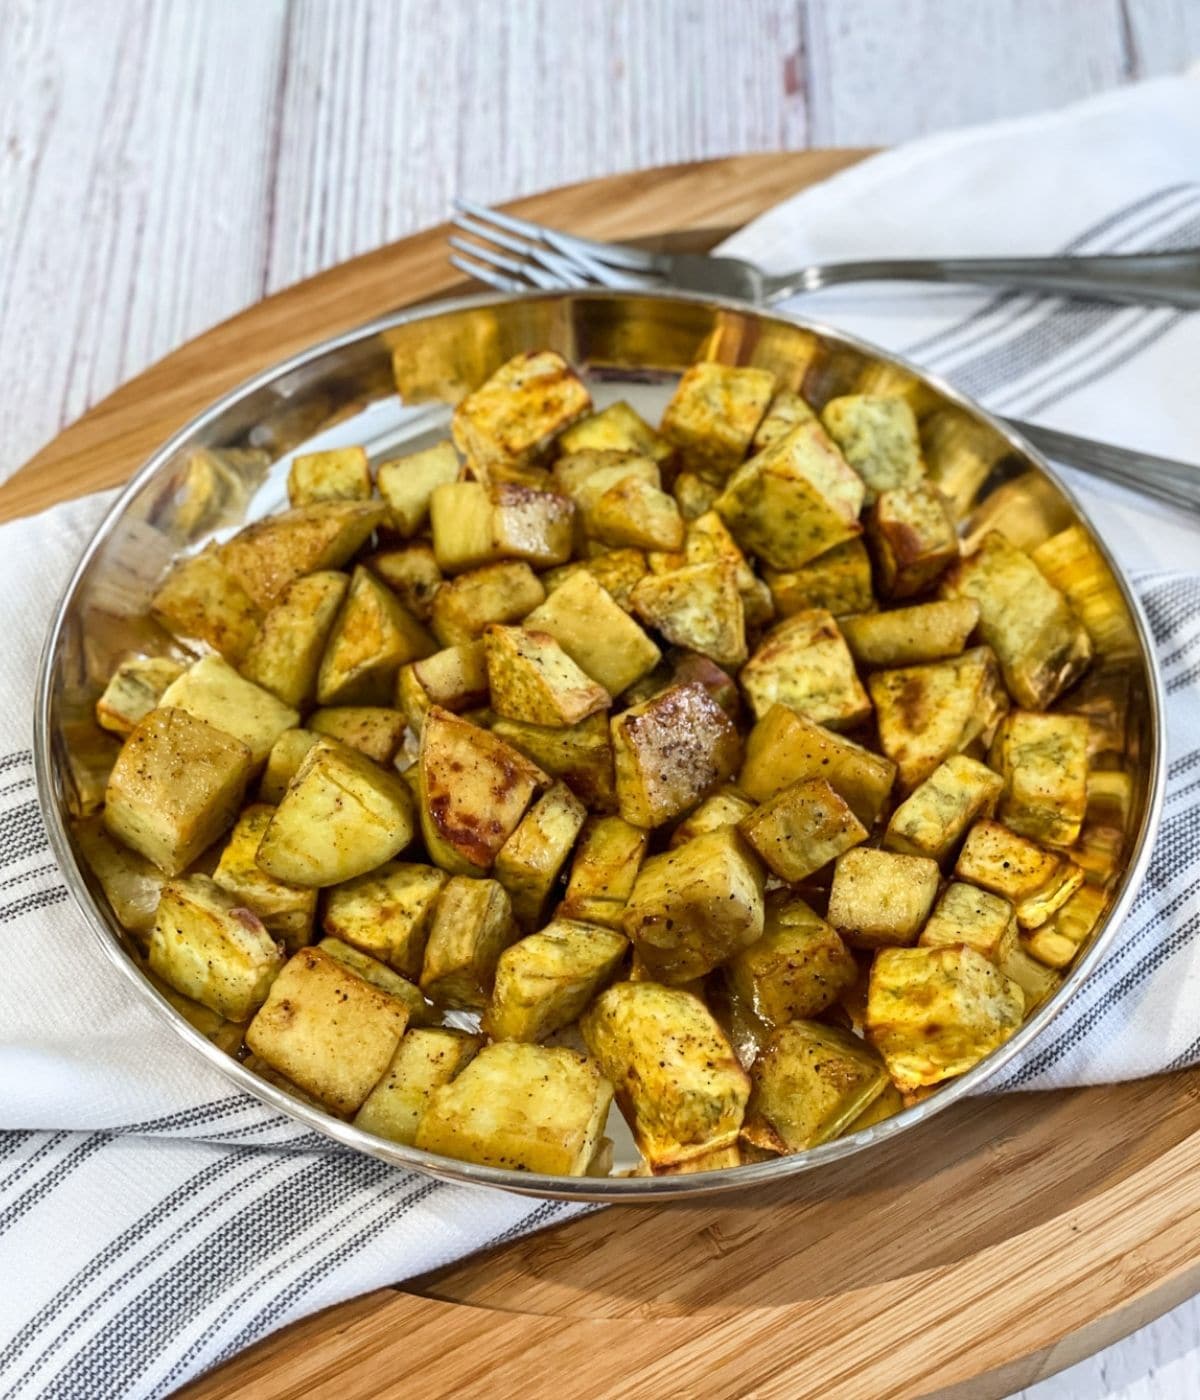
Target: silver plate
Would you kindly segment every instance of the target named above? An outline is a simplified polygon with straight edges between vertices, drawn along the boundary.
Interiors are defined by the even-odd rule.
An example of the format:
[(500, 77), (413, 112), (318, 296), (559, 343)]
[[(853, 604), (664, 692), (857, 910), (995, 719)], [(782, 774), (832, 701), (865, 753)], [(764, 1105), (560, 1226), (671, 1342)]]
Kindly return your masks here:
[[(591, 291), (512, 298), (477, 297), (396, 313), (299, 354), (227, 395), (172, 438), (138, 472), (102, 522), (68, 584), (49, 631), (40, 669), (35, 716), (35, 756), (40, 804), (55, 856), (98, 944), (172, 1028), (244, 1091), (344, 1146), (433, 1176), (555, 1198), (607, 1202), (688, 1197), (746, 1188), (810, 1170), (883, 1145), (981, 1086), (1040, 1034), (1102, 958), (1141, 882), (1160, 815), (1165, 769), (1161, 688), (1149, 629), (1129, 585), (1075, 498), (1030, 445), (956, 391), (896, 357), (823, 326), (709, 299)], [(72, 840), (71, 822), (111, 759), (112, 745), (91, 722), (92, 706), (118, 656), (129, 651), (167, 651), (172, 641), (146, 620), (149, 596), (171, 560), (286, 504), (286, 467), (294, 450), (364, 442), (374, 463), (444, 434), (451, 403), (518, 351), (553, 347), (578, 366), (601, 404), (623, 396), (654, 416), (681, 370), (698, 358), (765, 366), (820, 404), (837, 394), (874, 388), (907, 393), (926, 427), (970, 435), (984, 474), (965, 531), (990, 520), (1035, 540), (1075, 522), (1085, 527), (1110, 568), (1113, 605), (1124, 612), (1125, 651), (1102, 662), (1122, 665), (1131, 687), (1129, 738), (1124, 763), (1133, 778), (1134, 798), (1126, 830), (1126, 871), (1113, 885), (1111, 908), (1056, 993), (1006, 1044), (969, 1072), (904, 1112), (853, 1135), (792, 1156), (713, 1172), (661, 1177), (564, 1178), (501, 1170), (439, 1157), (368, 1135), (262, 1080), (190, 1026), (152, 986)], [(188, 464), (197, 448), (251, 448), (218, 494), (198, 497)]]

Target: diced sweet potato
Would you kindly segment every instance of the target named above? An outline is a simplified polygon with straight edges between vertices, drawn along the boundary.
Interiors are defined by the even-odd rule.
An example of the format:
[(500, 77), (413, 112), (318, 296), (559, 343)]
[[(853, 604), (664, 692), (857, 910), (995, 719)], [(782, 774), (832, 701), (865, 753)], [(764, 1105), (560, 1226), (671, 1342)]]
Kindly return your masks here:
[(356, 569), (347, 594), (332, 627), (319, 668), (317, 683), (317, 698), (321, 705), (388, 704), (392, 699), (400, 666), (431, 654), (437, 649), (427, 630), (369, 570), (361, 566)]
[(1003, 786), (1003, 780), (984, 764), (960, 753), (949, 757), (902, 802), (890, 819), (883, 843), (889, 849), (902, 853), (929, 857), (940, 863), (947, 860), (970, 825), (979, 817), (991, 816)]
[(122, 736), (128, 735), (139, 722), (159, 704), (163, 692), (183, 673), (184, 665), (168, 657), (134, 657), (121, 663), (114, 672), (96, 705), (96, 721), (105, 729)]
[(665, 437), (678, 448), (685, 464), (695, 470), (718, 478), (725, 477), (743, 460), (775, 391), (775, 376), (765, 369), (729, 366), (703, 361), (688, 367), (663, 415), (661, 430)]
[(558, 918), (540, 931), (511, 944), (499, 957), (492, 996), (481, 1025), (494, 1040), (540, 1041), (576, 1020), (599, 991), (614, 977), (629, 947), (623, 935), (602, 926)]
[(350, 583), (345, 574), (334, 571), (322, 571), (299, 578), (287, 586), (277, 604), (268, 613), (239, 665), (243, 675), (292, 708), (311, 705), (316, 695), (318, 669), (330, 633)]
[(585, 674), (549, 633), (496, 625), (488, 626), (484, 636), (491, 705), (498, 715), (531, 724), (567, 728), (609, 707), (610, 698), (606, 690)]
[(311, 942), (317, 900), (317, 890), (276, 881), (258, 866), (256, 858), (260, 843), (275, 810), (267, 804), (251, 804), (240, 814), (212, 876), (214, 882), (260, 919), (271, 937), (283, 943), (290, 953)]
[(506, 891), (496, 880), (454, 876), (441, 888), (426, 944), (420, 983), (422, 991), (440, 1006), (461, 1009), (483, 1009), (488, 1003), (500, 954), (520, 936)]
[(796, 569), (784, 571), (766, 568), (762, 571), (777, 614), (784, 619), (800, 611), (824, 609), (838, 617), (865, 612), (875, 607), (870, 559), (862, 538), (855, 537), (844, 541)]
[(433, 599), (432, 630), (444, 648), (477, 640), (490, 623), (506, 624), (517, 622), (545, 599), (545, 589), (527, 563), (510, 562), (490, 565), (461, 575), (441, 587)]
[(513, 473), (540, 461), (556, 435), (586, 415), (593, 406), (584, 384), (556, 351), (545, 350), (520, 354), (499, 367), (486, 382), (462, 400), (455, 411), (452, 423), (453, 440), (472, 466), (485, 480), (513, 480)]
[(881, 592), (890, 598), (906, 599), (929, 589), (959, 556), (959, 542), (952, 518), (939, 492), (931, 485), (884, 490), (878, 497), (867, 522), (867, 535), (874, 552), (875, 574)]
[(867, 490), (866, 504), (871, 504), (879, 494), (890, 489), (916, 487), (922, 482), (925, 472), (915, 414), (907, 400), (899, 396), (871, 394), (853, 394), (835, 398), (825, 403), (820, 420), (851, 466), (865, 482)]
[(796, 782), (778, 792), (742, 820), (738, 829), (773, 873), (789, 883), (796, 883), (808, 877), (841, 854), (866, 839), (867, 832), (851, 809), (824, 779), (814, 778)]
[(425, 945), (436, 902), (449, 876), (439, 868), (419, 863), (389, 862), (366, 874), (330, 889), (322, 918), (325, 932), (376, 957), (410, 979), (418, 978), (423, 968)]
[(288, 498), (293, 507), (305, 506), (321, 501), (368, 500), (372, 493), (372, 482), (366, 450), (361, 445), (296, 455), (291, 464), (288, 476)]
[(647, 830), (632, 825), (619, 816), (592, 816), (585, 824), (570, 871), (566, 895), (560, 910), (561, 916), (599, 924), (619, 930), (623, 928), (624, 911), (646, 853), (649, 837)]
[(1024, 929), (1037, 928), (1068, 900), (1083, 882), (1083, 871), (1064, 857), (1048, 852), (997, 822), (979, 821), (969, 832), (955, 867), (957, 877), (1009, 899), (1015, 906), (1018, 921)]
[(495, 857), (494, 874), (510, 895), (516, 920), (525, 930), (536, 927), (542, 922), (555, 884), (587, 816), (586, 807), (559, 781), (534, 803)]
[(409, 1029), (401, 1040), (386, 1072), (369, 1094), (354, 1118), (354, 1125), (362, 1130), (395, 1142), (411, 1145), (415, 1139), (417, 1127), (434, 1090), (452, 1080), (485, 1044), (484, 1037), (447, 1027)]
[(871, 948), (913, 944), (930, 913), (939, 883), (938, 863), (926, 857), (899, 854), (877, 849), (861, 847), (844, 852), (837, 860), (828, 906), (828, 921), (852, 947)]
[(460, 472), (459, 459), (452, 443), (444, 440), (430, 448), (380, 463), (377, 475), (379, 490), (389, 509), (389, 525), (405, 538), (417, 533), (428, 518), (432, 492), (439, 485), (457, 480)]
[(871, 612), (842, 617), (839, 624), (852, 654), (859, 664), (868, 667), (900, 667), (936, 661), (961, 654), (979, 618), (978, 606), (972, 599), (948, 599), (884, 612)]
[(858, 677), (849, 651), (835, 619), (826, 611), (816, 610), (795, 614), (769, 632), (740, 673), (739, 682), (756, 718), (761, 718), (778, 702), (832, 729), (849, 729), (869, 718), (872, 704)]
[(855, 959), (835, 929), (797, 896), (767, 898), (763, 936), (728, 961), (727, 976), (734, 995), (743, 1000), (767, 1026), (778, 1026), (794, 1020), (814, 1017), (832, 1006), (842, 991), (853, 985), (859, 975)]
[(251, 595), (224, 562), (219, 548), (209, 547), (199, 554), (184, 559), (175, 565), (155, 593), (151, 605), (151, 614), (178, 637), (205, 642), (232, 663), (237, 663), (256, 637), (262, 613)]
[(1087, 806), (1087, 766), (1088, 721), (1081, 715), (1034, 713), (1013, 710), (1002, 721), (990, 748), (991, 763), (1003, 779), (1003, 789), (999, 801), (999, 817), (1009, 828), (1033, 840), (1055, 847), (1070, 847), (1079, 837)]

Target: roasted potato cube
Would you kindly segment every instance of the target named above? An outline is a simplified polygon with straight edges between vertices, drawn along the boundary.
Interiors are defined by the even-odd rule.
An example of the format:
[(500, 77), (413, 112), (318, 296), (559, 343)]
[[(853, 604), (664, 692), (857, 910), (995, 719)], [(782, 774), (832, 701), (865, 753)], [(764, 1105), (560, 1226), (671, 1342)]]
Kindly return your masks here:
[(648, 832), (625, 821), (619, 816), (590, 817), (583, 829), (570, 872), (566, 895), (560, 910), (562, 916), (621, 930), (625, 908), (644, 859), (649, 839)]
[(1081, 947), (1091, 936), (1109, 906), (1109, 897), (1103, 889), (1095, 885), (1084, 884), (1040, 927), (1028, 935), (1023, 944), (1031, 955), (1048, 966), (1059, 968), (1067, 966)]
[(948, 599), (882, 612), (872, 612), (840, 618), (839, 625), (855, 661), (867, 667), (900, 667), (942, 660), (962, 653), (968, 637), (978, 622), (978, 605), (971, 599)]
[(361, 445), (296, 455), (290, 466), (287, 485), (289, 501), (293, 507), (305, 506), (320, 501), (368, 500), (372, 494), (372, 480), (366, 451)]
[(1079, 836), (1087, 806), (1087, 764), (1088, 722), (1083, 716), (1012, 711), (1002, 720), (991, 746), (990, 761), (1004, 781), (999, 801), (999, 817), (1009, 828), (1042, 844), (1060, 847), (1071, 846)]
[(754, 1146), (778, 1153), (796, 1153), (838, 1137), (883, 1091), (889, 1080), (884, 1066), (856, 1036), (832, 1027), (801, 1020), (774, 1030), (751, 1070), (752, 1087), (741, 1135)]
[(825, 779), (867, 829), (873, 827), (891, 791), (897, 766), (890, 760), (838, 735), (782, 704), (775, 703), (751, 730), (746, 740), (744, 761), (737, 780), (739, 789), (756, 801), (763, 802), (797, 781), (819, 777)]
[(453, 414), (452, 431), (454, 442), (472, 466), (487, 480), (510, 480), (513, 472), (538, 462), (557, 435), (590, 412), (593, 406), (586, 388), (561, 355), (551, 350), (520, 354), (497, 369), (485, 383), (461, 401)]
[(321, 705), (366, 704), (386, 704), (392, 700), (400, 666), (431, 654), (437, 649), (429, 633), (369, 570), (361, 566), (356, 569), (344, 601), (333, 624), (319, 667), (316, 696)]
[(520, 628), (491, 625), (484, 631), (485, 650), (492, 709), (503, 717), (541, 726), (567, 728), (607, 708), (611, 702), (607, 691), (589, 678), (549, 634)]
[(611, 450), (629, 452), (650, 458), (660, 465), (669, 461), (674, 453), (673, 445), (647, 424), (627, 402), (619, 401), (580, 420), (561, 434), (557, 445), (563, 454), (572, 454), (586, 450)]
[(389, 523), (395, 531), (406, 538), (415, 535), (428, 519), (432, 492), (440, 485), (457, 481), (460, 471), (459, 460), (453, 444), (447, 439), (427, 449), (381, 463), (377, 473), (377, 481), (381, 495), (389, 508)]
[(835, 398), (826, 403), (821, 413), (821, 421), (849, 464), (865, 482), (867, 490), (865, 503), (869, 505), (885, 490), (919, 487), (925, 475), (916, 418), (911, 405), (903, 397), (872, 394), (853, 394)]
[(268, 612), (258, 632), (239, 666), (243, 675), (292, 708), (311, 705), (316, 695), (318, 671), (329, 635), (350, 584), (345, 574), (334, 571), (324, 571), (298, 578), (286, 587), (278, 603)]
[(147, 969), (146, 974), (147, 979), (159, 994), (192, 1026), (226, 1053), (235, 1057), (243, 1044), (244, 1025), (227, 1019), (218, 1013), (190, 998), (183, 995)]
[(701, 835), (735, 826), (754, 809), (754, 804), (732, 787), (725, 787), (708, 797), (676, 826), (669, 841), (669, 846), (673, 849)]
[(448, 878), (445, 872), (430, 865), (390, 862), (367, 874), (330, 889), (324, 908), (323, 927), (326, 933), (374, 956), (410, 979), (418, 978), (423, 967), (425, 946), (437, 899)]
[(408, 1013), (403, 1002), (375, 986), (320, 949), (305, 948), (293, 956), (275, 979), (268, 997), (246, 1031), (246, 1045), (265, 1062), (340, 1117), (348, 1117), (357, 1110), (388, 1067), (407, 1025)]
[(648, 859), (641, 867), (624, 912), (623, 927), (649, 977), (674, 986), (698, 978), (760, 938), (764, 925), (763, 876), (760, 866), (733, 828), (704, 834), (679, 847)]
[(789, 883), (802, 881), (867, 837), (867, 831), (847, 804), (825, 779), (814, 778), (795, 782), (779, 791), (741, 821), (738, 829), (775, 875)]
[(551, 787), (528, 811), (496, 856), (493, 873), (509, 893), (517, 923), (524, 929), (536, 927), (543, 919), (554, 886), (587, 816), (586, 809), (562, 782)]
[(612, 718), (611, 727), (619, 813), (632, 824), (653, 828), (681, 814), (734, 772), (740, 759), (740, 741), (735, 725), (702, 685), (695, 682), (670, 688)]
[(380, 1137), (408, 1145), (414, 1142), (418, 1124), (434, 1090), (454, 1079), (484, 1045), (484, 1037), (446, 1027), (429, 1027), (409, 1029), (402, 1038), (385, 1074), (370, 1092), (353, 1120), (356, 1127)]
[(245, 1022), (263, 1001), (283, 962), (282, 952), (256, 915), (205, 875), (193, 875), (168, 881), (163, 888), (150, 938), (148, 961), (151, 970), (179, 992), (234, 1022)]
[(815, 419), (801, 425), (781, 437), (735, 471), (714, 504), (740, 546), (778, 570), (795, 570), (861, 532), (858, 518), (866, 488)]
[(883, 843), (886, 848), (906, 855), (929, 857), (941, 864), (950, 856), (970, 825), (978, 818), (992, 816), (1004, 781), (983, 763), (960, 754), (949, 757), (902, 802), (890, 819)]
[(633, 590), (631, 601), (637, 615), (672, 643), (709, 656), (720, 665), (735, 668), (746, 660), (745, 616), (735, 568), (729, 562), (714, 562), (688, 565), (668, 573), (643, 578)]
[(463, 481), (439, 485), (432, 493), (430, 509), (434, 554), (440, 568), (452, 574), (501, 560), (516, 559), (545, 567), (565, 563), (571, 555), (575, 506), (566, 496), (513, 483), (501, 483), (489, 487), (479, 482)]
[(775, 391), (775, 377), (767, 370), (748, 367), (732, 367), (711, 362), (699, 362), (686, 369), (663, 415), (661, 433), (679, 449), (685, 465), (699, 472), (719, 479), (728, 476), (745, 456)]
[(240, 676), (222, 657), (209, 655), (196, 661), (163, 692), (160, 702), (161, 707), (181, 710), (242, 741), (249, 749), (256, 767), (263, 764), (276, 740), (284, 731), (297, 725), (300, 718), (296, 710), (284, 704), (267, 691)]
[(767, 411), (754, 435), (752, 446), (755, 452), (762, 451), (794, 428), (814, 419), (817, 414), (799, 393), (788, 389), (779, 389), (771, 400)]
[(673, 497), (636, 476), (628, 475), (609, 487), (588, 508), (585, 515), (585, 527), (590, 537), (611, 548), (633, 548), (643, 550), (677, 550), (684, 541), (684, 522)]
[(920, 666), (875, 672), (868, 677), (868, 688), (875, 707), (880, 747), (897, 764), (902, 791), (909, 792), (927, 778), (945, 759), (978, 743), (986, 746), (1008, 705), (995, 655), (988, 647), (977, 647), (945, 661)]
[(422, 623), (429, 623), (432, 617), (434, 596), (444, 581), (431, 545), (424, 542), (415, 542), (400, 548), (380, 551), (366, 558), (365, 564), (382, 582), (398, 596), (404, 608)]
[(611, 695), (619, 694), (654, 668), (662, 656), (659, 649), (590, 572), (582, 571), (571, 576), (524, 619), (526, 628), (550, 635), (578, 667)]
[(433, 704), (457, 714), (485, 705), (489, 697), (485, 648), (481, 639), (449, 647), (400, 669), (398, 684), (398, 702), (412, 729), (419, 737), (426, 713)]
[(1050, 583), (1026, 553), (1010, 544), (1000, 533), (989, 532), (973, 555), (962, 560), (942, 584), (943, 597), (973, 597), (980, 605), (980, 634), (997, 655), (1008, 690), (1022, 708), (1042, 711), (1084, 671), (1091, 657), (1090, 639), (1061, 592)]
[(160, 703), (162, 694), (186, 669), (181, 663), (166, 657), (135, 657), (121, 663), (114, 672), (96, 705), (96, 720), (103, 728), (122, 736), (128, 735), (139, 722)]
[(1025, 929), (1037, 928), (1068, 900), (1083, 882), (1083, 872), (1069, 860), (1045, 850), (997, 822), (980, 820), (969, 832), (955, 867), (956, 877), (1000, 895), (1013, 902), (1019, 924)]
[(732, 1145), (737, 1140), (750, 1090), (749, 1080), (720, 1028), (702, 1001), (690, 993), (651, 982), (619, 982), (602, 993), (583, 1016), (580, 1028), (589, 1051), (614, 1086), (618, 1102), (642, 1154), (653, 1168), (675, 1165)]
[(540, 1041), (576, 1020), (601, 989), (613, 979), (629, 947), (624, 936), (603, 926), (558, 918), (540, 931), (511, 944), (498, 959), (492, 996), (480, 1026), (495, 1040)]
[(126, 739), (110, 775), (105, 794), (104, 823), (110, 834), (148, 859), (168, 875), (177, 875), (233, 823), (255, 762), (249, 748), (242, 741), (184, 710), (159, 707), (146, 716)]
[(579, 509), (582, 523), (586, 523), (588, 510), (610, 489), (632, 476), (657, 490), (662, 488), (661, 468), (652, 458), (627, 451), (599, 450), (583, 450), (559, 458), (553, 470), (553, 478), (556, 488), (574, 501)]
[(811, 720), (833, 729), (851, 728), (870, 717), (871, 703), (857, 675), (851, 655), (835, 619), (825, 610), (813, 610), (796, 614), (776, 626), (765, 637), (738, 676), (741, 688), (756, 718), (760, 719), (778, 702), (807, 716)]
[(396, 856), (414, 837), (413, 799), (405, 783), (361, 754), (333, 740), (321, 739), (307, 753), (274, 813), (259, 846), (257, 862), (268, 875), (291, 884), (318, 887), (336, 885), (372, 870)]
[(611, 812), (616, 808), (616, 797), (613, 748), (608, 717), (604, 714), (596, 714), (569, 728), (540, 726), (499, 717), (492, 725), (492, 732), (536, 764), (548, 774), (563, 781), (579, 800), (594, 811)]
[(899, 854), (872, 848), (861, 847), (844, 852), (837, 860), (828, 904), (828, 921), (851, 946), (870, 949), (914, 943), (931, 910), (941, 876), (936, 862), (925, 857)]
[(288, 885), (272, 878), (257, 865), (256, 858), (259, 845), (275, 809), (267, 804), (252, 804), (242, 812), (223, 850), (213, 875), (213, 881), (234, 898), (236, 902), (256, 915), (273, 938), (283, 943), (290, 954), (311, 942), (318, 893), (314, 889)]
[(711, 482), (691, 471), (684, 471), (677, 474), (672, 484), (672, 491), (681, 515), (685, 522), (693, 520), (711, 510), (716, 499), (721, 493), (721, 486)]
[(1136, 656), (1137, 643), (1130, 615), (1110, 568), (1082, 525), (1074, 524), (1037, 545), (1031, 552), (1033, 562), (1052, 585), (1061, 591), (1088, 633), (1095, 652), (1109, 662)]
[(548, 572), (542, 578), (547, 592), (554, 592), (571, 578), (580, 573), (589, 574), (610, 593), (616, 603), (627, 613), (632, 610), (631, 594), (638, 581), (648, 572), (645, 555), (639, 550), (612, 550), (592, 558), (576, 562)]
[(453, 876), (442, 889), (436, 905), (426, 945), (420, 984), (422, 991), (440, 1006), (458, 1009), (483, 1009), (488, 1003), (500, 954), (520, 937), (506, 890), (495, 880)]
[(153, 924), (161, 892), (166, 880), (164, 873), (148, 859), (112, 838), (104, 828), (102, 817), (98, 815), (76, 824), (74, 832), (80, 851), (108, 900), (119, 923), (143, 944)]
[(763, 574), (777, 614), (784, 619), (800, 611), (824, 609), (838, 616), (866, 612), (875, 606), (870, 561), (866, 546), (860, 537), (844, 541), (795, 570), (783, 571), (765, 568)]
[(934, 487), (926, 485), (905, 489), (885, 490), (877, 499), (867, 522), (867, 536), (874, 552), (875, 574), (881, 593), (893, 599), (905, 599), (929, 589), (959, 556), (959, 543), (953, 521), (943, 499)]
[(408, 1025), (428, 1024), (436, 1017), (436, 1012), (414, 982), (394, 971), (376, 958), (337, 938), (324, 936), (315, 946), (318, 950), (348, 967), (367, 982), (397, 998), (408, 1010)]
[(238, 662), (257, 635), (261, 614), (254, 599), (225, 564), (218, 549), (210, 547), (199, 554), (186, 558), (176, 564), (154, 594), (151, 605), (151, 614), (176, 636), (205, 642), (232, 663)]
[(1018, 928), (1013, 906), (1008, 900), (972, 885), (955, 881), (947, 885), (918, 939), (919, 946), (936, 947), (967, 945), (1001, 966), (1018, 944)]
[(841, 992), (854, 984), (858, 977), (857, 962), (835, 929), (798, 897), (790, 895), (784, 899), (768, 898), (763, 935), (728, 962), (727, 977), (734, 996), (741, 999), (766, 1026), (778, 1026), (794, 1020), (815, 1017), (835, 1003)]
[(308, 719), (308, 727), (312, 732), (334, 738), (385, 766), (391, 763), (400, 747), (406, 727), (406, 716), (398, 710), (380, 706), (337, 706), (315, 710)]
[(1006, 1041), (1020, 1027), (1024, 1012), (1024, 996), (1020, 988), (972, 947), (882, 948), (873, 962), (868, 993), (867, 1036), (883, 1056), (893, 1081), (903, 1092), (916, 1090), (964, 1073)]
[(612, 1087), (589, 1058), (562, 1047), (547, 1047), (518, 1042), (500, 1042), (483, 1047), (451, 1082), (433, 1090), (416, 1129), (415, 1144), (420, 1149), (486, 1165), (553, 1175), (585, 1175), (596, 1153), (612, 1100)]
[(272, 806), (277, 806), (306, 755), (321, 736), (302, 728), (291, 728), (280, 735), (270, 751), (259, 785), (259, 797), (261, 801)]
[(489, 624), (507, 624), (519, 621), (546, 598), (545, 590), (527, 563), (511, 562), (490, 565), (459, 576), (439, 589), (433, 600), (432, 629), (439, 642), (446, 648), (478, 639)]
[(685, 562), (690, 565), (716, 563), (731, 565), (735, 572), (737, 588), (742, 600), (747, 625), (760, 626), (774, 616), (774, 606), (768, 587), (754, 572), (717, 511), (710, 510), (687, 525), (684, 548)]

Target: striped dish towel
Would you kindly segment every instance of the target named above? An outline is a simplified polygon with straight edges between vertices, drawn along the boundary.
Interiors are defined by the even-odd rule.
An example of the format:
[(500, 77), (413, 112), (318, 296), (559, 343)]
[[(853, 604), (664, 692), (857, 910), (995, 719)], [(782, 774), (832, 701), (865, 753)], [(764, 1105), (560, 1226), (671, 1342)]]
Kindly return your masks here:
[[(340, 1150), (236, 1092), (153, 1017), (94, 946), (54, 867), (34, 802), (29, 725), (37, 653), (56, 597), (108, 498), (94, 497), (0, 529), (0, 596), (9, 601), (0, 718), (0, 919), (7, 947), (0, 1011), (0, 1396), (78, 1399), (162, 1395), (268, 1332), (317, 1308), (436, 1267), (487, 1245), (566, 1217), (576, 1208), (435, 1183)], [(1192, 182), (1200, 139), (1200, 81), (1184, 79), (1147, 85), (1053, 116), (935, 138), (878, 158), (786, 204), (733, 239), (731, 249), (782, 270), (810, 257), (1120, 250), (1200, 243), (1200, 186)], [(1200, 896), (1195, 891), (1200, 849), (1200, 577), (1194, 574), (1197, 531), (1113, 488), (1075, 479), (1098, 524), (1135, 574), (1162, 656), (1169, 703), (1170, 787), (1162, 835), (1145, 885), (1103, 968), (1004, 1081), (1007, 1087), (1040, 1088), (1132, 1077), (1192, 1063), (1200, 1056)], [(938, 290), (865, 288), (806, 299), (802, 311), (909, 354), (1000, 409), (1156, 451), (1200, 460), (1200, 321), (1177, 313)]]

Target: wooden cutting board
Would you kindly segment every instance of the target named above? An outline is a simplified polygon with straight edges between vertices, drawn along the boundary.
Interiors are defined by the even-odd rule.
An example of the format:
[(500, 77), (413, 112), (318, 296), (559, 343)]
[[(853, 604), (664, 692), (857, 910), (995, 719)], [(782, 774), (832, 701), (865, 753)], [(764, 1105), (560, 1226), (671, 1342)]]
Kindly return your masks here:
[[(1142, 1325), (1200, 1287), (1200, 1070), (1130, 1085), (959, 1104), (888, 1148), (741, 1198), (609, 1209), (417, 1280), (355, 1300), (287, 1328), (186, 1389), (191, 1400), (469, 1396), (672, 1397), (999, 1397), (1062, 1368)], [(186, 345), (91, 409), (0, 489), (0, 520), (126, 479), (158, 444), (208, 402), (251, 374), (300, 348), (396, 306), (446, 294), (461, 285), (445, 260), (445, 229), (436, 229), (361, 257), (268, 299)], [(781, 198), (859, 159), (863, 152), (827, 151), (737, 158), (600, 180), (519, 201), (515, 211), (596, 236), (661, 236), (681, 246), (705, 247)]]

